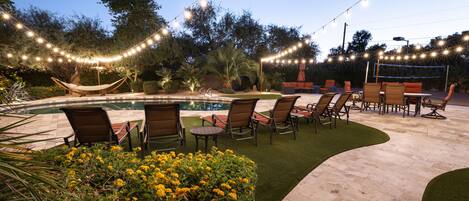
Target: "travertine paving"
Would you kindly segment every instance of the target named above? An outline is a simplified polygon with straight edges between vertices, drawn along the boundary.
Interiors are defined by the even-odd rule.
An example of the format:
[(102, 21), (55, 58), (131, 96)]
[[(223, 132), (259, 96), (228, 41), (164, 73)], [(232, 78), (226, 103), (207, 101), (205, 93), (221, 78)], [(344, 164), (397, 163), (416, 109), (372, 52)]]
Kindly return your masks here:
[[(445, 120), (433, 120), (416, 117), (409, 117), (403, 118), (399, 114), (380, 115), (376, 112), (364, 112), (352, 111), (351, 120), (366, 125), (382, 130), (390, 136), (390, 142), (373, 146), (356, 149), (339, 154), (327, 160), (304, 178), (285, 198), (286, 201), (319, 200), (329, 200), (333, 201), (346, 200), (388, 200), (392, 201), (403, 200), (407, 201), (420, 200), (427, 183), (436, 176), (445, 172), (464, 167), (469, 167), (469, 118), (469, 107), (455, 106), (448, 106), (445, 115), (449, 118)], [(51, 131), (39, 137), (43, 139), (48, 138), (58, 138), (45, 142), (37, 143), (33, 145), (35, 149), (44, 149), (63, 143), (61, 138), (68, 135), (72, 132), (68, 122), (63, 114), (47, 114), (34, 117), (32, 123), (21, 127), (14, 130), (25, 133), (49, 130)], [(143, 119), (143, 111), (132, 110), (108, 111), (112, 122), (116, 122)], [(318, 100), (320, 95), (302, 94), (297, 105), (304, 105)], [(273, 108), (274, 100), (260, 100), (256, 108), (257, 111), (265, 111)], [(183, 111), (182, 116), (196, 116), (213, 114), (211, 111)], [(5, 124), (13, 119), (1, 119), (0, 124)], [(225, 113), (228, 111), (219, 111), (216, 113)], [(429, 111), (424, 109), (423, 113)]]

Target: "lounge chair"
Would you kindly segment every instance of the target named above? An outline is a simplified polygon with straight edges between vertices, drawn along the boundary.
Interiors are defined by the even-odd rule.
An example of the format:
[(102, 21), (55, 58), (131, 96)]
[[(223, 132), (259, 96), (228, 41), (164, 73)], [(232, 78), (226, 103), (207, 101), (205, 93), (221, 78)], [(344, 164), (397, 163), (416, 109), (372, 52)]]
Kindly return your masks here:
[(371, 104), (373, 104), (373, 109), (375, 109), (377, 105), (378, 107), (378, 109), (381, 113), (381, 106), (382, 104), (380, 92), (381, 89), (380, 84), (376, 83), (366, 83), (364, 84), (362, 100), (361, 111), (363, 111), (371, 108)]
[(336, 90), (336, 84), (335, 80), (325, 80), (325, 84), (324, 87), (320, 88), (320, 93), (322, 93), (335, 92)]
[(332, 130), (332, 114), (330, 110), (329, 111), (329, 106), (336, 93), (327, 93), (322, 95), (318, 102), (314, 104), (309, 104), (305, 107), (295, 107), (294, 112), (303, 115), (306, 119), (308, 123), (310, 120), (314, 121), (315, 131), (316, 134), (318, 125), (325, 125), (329, 124), (329, 126)]
[(406, 98), (404, 95), (405, 90), (405, 86), (401, 84), (402, 85), (387, 85), (385, 88), (385, 92), (383, 104), (383, 114), (389, 112), (389, 106), (392, 106), (392, 109), (395, 109), (396, 112), (398, 108), (400, 111), (402, 108), (403, 112), (403, 116), (404, 118), (407, 110), (408, 115), (409, 113), (409, 106)]
[(254, 139), (256, 146), (257, 144), (257, 135), (255, 122), (253, 118), (253, 115), (256, 104), (259, 99), (238, 99), (232, 101), (229, 110), (228, 115), (218, 115), (214, 114), (210, 116), (202, 117), (202, 126), (205, 126), (205, 122), (209, 123), (213, 126), (219, 127), (224, 129), (227, 134), (231, 135), (232, 139), (241, 140)]
[[(179, 104), (175, 103), (171, 103), (167, 104), (144, 104), (145, 118), (140, 136), (140, 140), (143, 147), (147, 150), (149, 149), (149, 144), (153, 143), (158, 144), (165, 144), (173, 142), (177, 142), (181, 145), (185, 145), (185, 129), (182, 122), (180, 118), (180, 111)], [(164, 149), (158, 149), (161, 150), (171, 150), (176, 148), (166, 148)]]
[(270, 144), (272, 144), (272, 139), (274, 134), (288, 134), (292, 133), (295, 140), (296, 138), (296, 127), (295, 122), (291, 116), (291, 112), (297, 100), (301, 96), (286, 96), (284, 97), (278, 98), (273, 108), (268, 116), (260, 113), (255, 112), (254, 117), (255, 121), (260, 125), (268, 127), (271, 129), (270, 136)]
[(352, 95), (352, 93), (348, 92), (341, 94), (337, 100), (332, 107), (329, 108), (331, 112), (334, 117), (334, 126), (336, 127), (337, 118), (341, 119), (341, 116), (346, 116), (346, 121), (348, 126), (349, 122), (349, 113), (351, 106), (347, 106), (346, 103), (351, 97)]
[(423, 99), (423, 103), (422, 106), (430, 108), (432, 110), (430, 113), (422, 115), (421, 116), (426, 118), (441, 119), (446, 119), (446, 117), (438, 113), (438, 110), (446, 111), (445, 110), (447, 104), (452, 98), (455, 90), (456, 84), (451, 84), (447, 95), (444, 99), (427, 98), (429, 97)]
[(116, 81), (110, 84), (97, 85), (93, 86), (80, 86), (73, 84), (64, 82), (56, 78), (52, 77), (50, 78), (60, 87), (68, 91), (80, 94), (80, 96), (86, 95), (94, 93), (98, 93), (102, 95), (104, 95), (118, 89), (125, 82), (127, 78), (123, 78)]
[(132, 150), (131, 135), (131, 132), (136, 128), (138, 132), (138, 124), (134, 122), (133, 123), (127, 122), (111, 124), (106, 111), (98, 107), (68, 107), (66, 108), (60, 108), (66, 115), (74, 132), (74, 134), (64, 138), (64, 141), (67, 146), (71, 146), (71, 145), (68, 139), (74, 135), (73, 146), (85, 145), (90, 146), (95, 143), (107, 142), (109, 144), (107, 145), (116, 144), (120, 145), (126, 137), (128, 138), (129, 150)]

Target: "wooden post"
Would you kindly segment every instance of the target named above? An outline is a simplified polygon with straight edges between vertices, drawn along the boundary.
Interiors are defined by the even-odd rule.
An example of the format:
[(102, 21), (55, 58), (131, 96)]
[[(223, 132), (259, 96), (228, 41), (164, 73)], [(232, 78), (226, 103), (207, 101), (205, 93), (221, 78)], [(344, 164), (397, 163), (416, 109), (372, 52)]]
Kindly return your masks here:
[(367, 83), (369, 70), (369, 63), (371, 62), (367, 61), (366, 71), (365, 78), (365, 82), (363, 83)]
[(376, 81), (374, 82), (378, 83), (379, 73), (379, 67), (380, 61), (378, 58), (376, 68)]
[(263, 71), (263, 64), (262, 60), (260, 60), (259, 71), (259, 89), (258, 89), (261, 93), (263, 90), (263, 86), (264, 88), (263, 84), (264, 80)]
[(446, 73), (445, 88), (445, 92), (447, 92), (448, 83), (449, 71), (450, 66), (448, 65), (447, 64)]

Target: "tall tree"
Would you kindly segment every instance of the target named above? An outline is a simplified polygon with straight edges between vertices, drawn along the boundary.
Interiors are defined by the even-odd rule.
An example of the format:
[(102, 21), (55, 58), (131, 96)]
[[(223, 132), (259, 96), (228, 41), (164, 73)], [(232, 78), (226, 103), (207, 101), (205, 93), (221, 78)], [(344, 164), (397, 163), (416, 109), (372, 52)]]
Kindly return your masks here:
[(362, 31), (357, 31), (353, 36), (353, 41), (348, 43), (347, 52), (350, 53), (354, 52), (355, 53), (361, 53), (365, 51), (368, 44), (372, 39), (372, 34), (369, 32), (365, 30), (360, 30)]
[(165, 20), (158, 14), (158, 10), (162, 7), (153, 0), (101, 0), (101, 3), (105, 5), (109, 10), (112, 17), (113, 17), (112, 22), (115, 28), (114, 35), (116, 45), (120, 48), (130, 48), (128, 47), (142, 40), (150, 34), (165, 26)]

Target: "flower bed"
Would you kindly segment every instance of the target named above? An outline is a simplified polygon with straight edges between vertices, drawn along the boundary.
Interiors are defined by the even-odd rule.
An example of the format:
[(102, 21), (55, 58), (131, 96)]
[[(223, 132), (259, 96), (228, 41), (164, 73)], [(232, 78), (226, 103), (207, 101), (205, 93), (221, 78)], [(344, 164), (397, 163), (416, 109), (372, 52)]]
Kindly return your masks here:
[(64, 170), (65, 186), (75, 199), (138, 200), (254, 200), (254, 194), (256, 178), (255, 163), (246, 157), (236, 155), (230, 150), (223, 151), (214, 150), (209, 154), (196, 153), (178, 154), (174, 152), (166, 153), (159, 153), (153, 152), (143, 158), (138, 157), (139, 149), (132, 152), (124, 152), (120, 146), (114, 146), (109, 149), (102, 145), (90, 147), (55, 149), (53, 154), (45, 154), (54, 157), (58, 166)]

